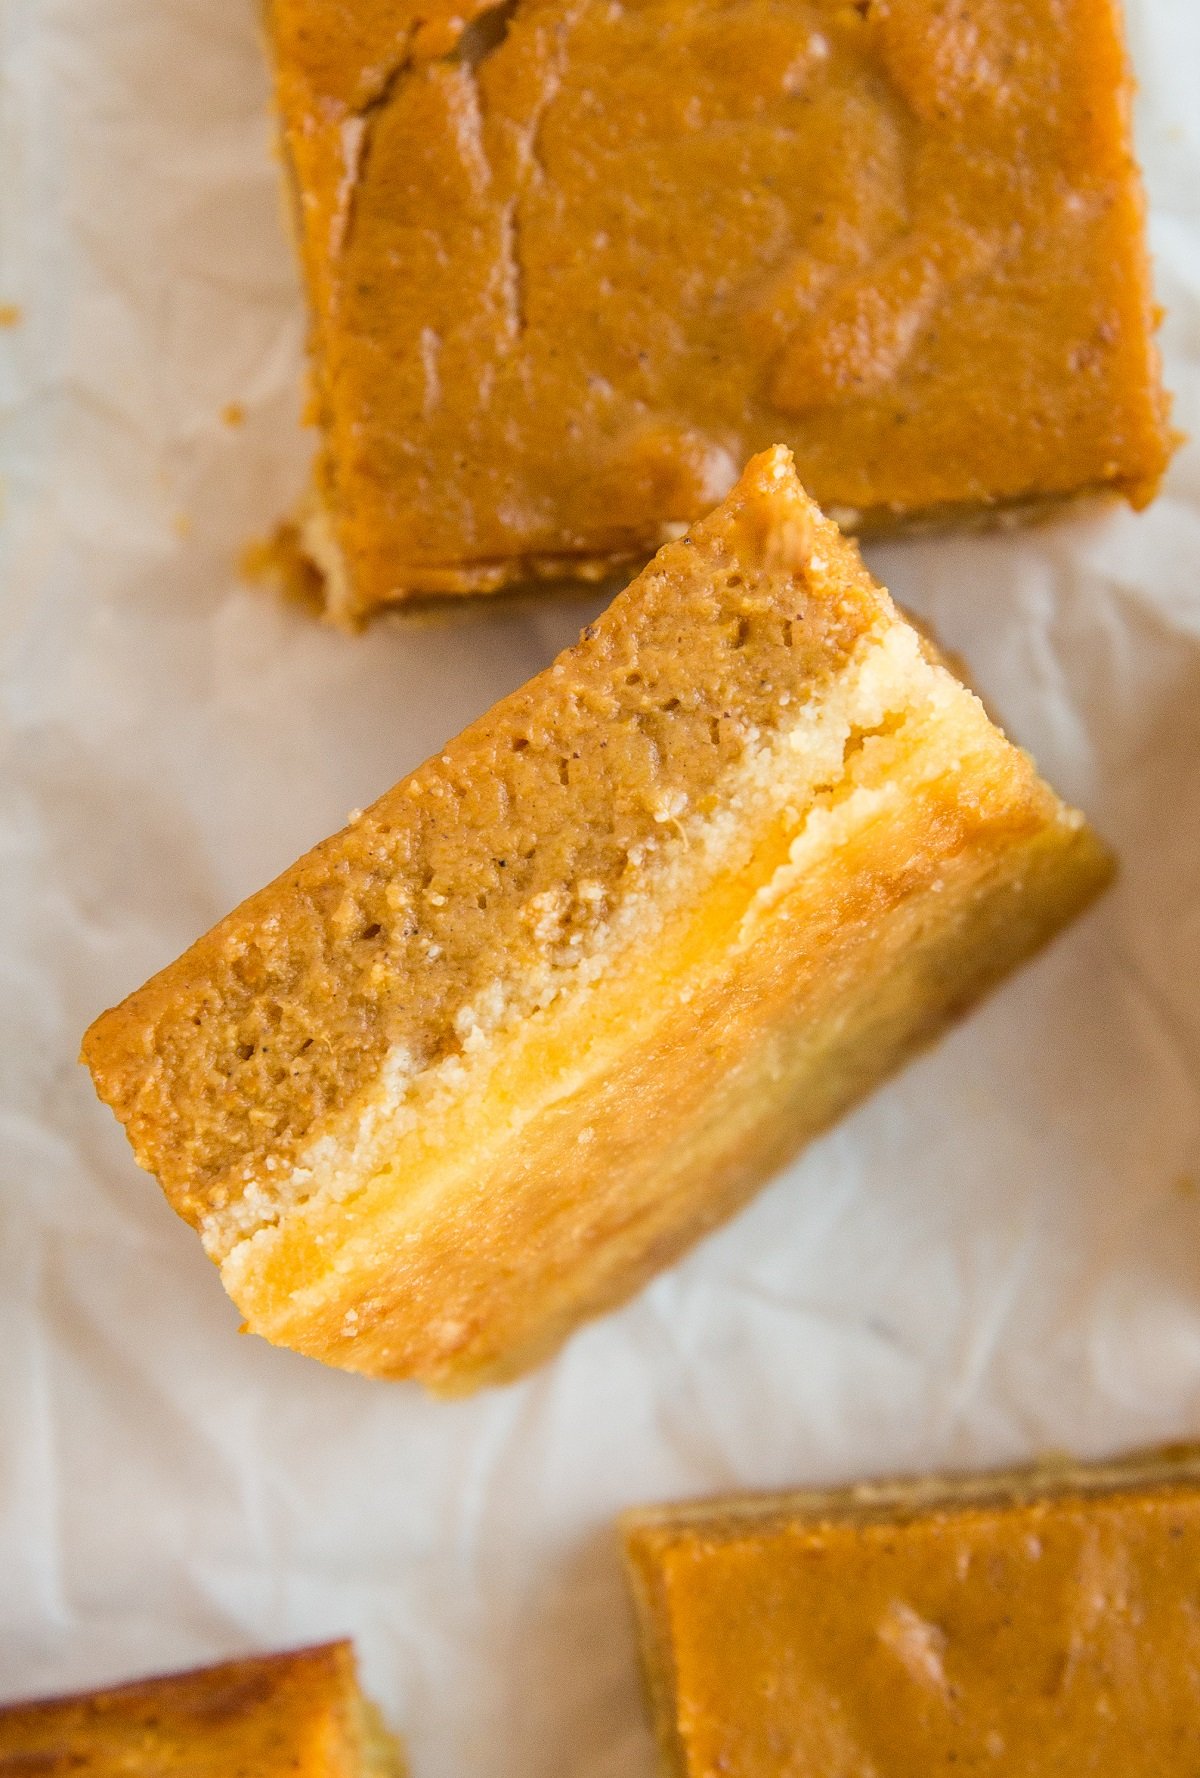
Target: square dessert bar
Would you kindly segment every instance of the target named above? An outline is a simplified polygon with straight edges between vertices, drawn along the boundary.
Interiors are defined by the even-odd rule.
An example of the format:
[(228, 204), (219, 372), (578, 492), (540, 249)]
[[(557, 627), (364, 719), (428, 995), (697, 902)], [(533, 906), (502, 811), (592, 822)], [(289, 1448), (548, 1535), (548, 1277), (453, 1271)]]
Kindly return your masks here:
[(153, 1678), (91, 1693), (0, 1707), (0, 1774), (31, 1778), (36, 1774), (83, 1774), (85, 1778), (375, 1778), (404, 1778), (405, 1768), (398, 1744), (384, 1731), (376, 1710), (359, 1691), (352, 1645), (337, 1643), (280, 1654), (243, 1658), (194, 1671)]
[(810, 494), (851, 529), (972, 520), (1110, 490), (1148, 501), (1169, 456), (1118, 0), (421, 0), (267, 0), (281, 118), (311, 312), (312, 411), (322, 434), (304, 546), (324, 570), (329, 608), (347, 620), (414, 593), (480, 591), (540, 576), (593, 576), (651, 551), (727, 493), (747, 455), (783, 439)]
[(1200, 1457), (1133, 1458), (1106, 1468), (1022, 1472), (973, 1480), (901, 1482), (835, 1492), (737, 1498), (628, 1514), (623, 1530), (653, 1710), (668, 1778), (959, 1778), (981, 1772), (996, 1778), (1191, 1778), (1200, 1766)]
[(560, 658), (221, 924), (88, 1032), (83, 1050), (97, 1086), (176, 1209), (195, 1225), (252, 1331), (340, 1366), (456, 1392), (516, 1374), (552, 1348), (582, 1319), (620, 1300), (741, 1203), (798, 1148), (1072, 916), (1109, 878), (1108, 854), (938, 660), (800, 488), (784, 450), (757, 457), (725, 504), (671, 545)]

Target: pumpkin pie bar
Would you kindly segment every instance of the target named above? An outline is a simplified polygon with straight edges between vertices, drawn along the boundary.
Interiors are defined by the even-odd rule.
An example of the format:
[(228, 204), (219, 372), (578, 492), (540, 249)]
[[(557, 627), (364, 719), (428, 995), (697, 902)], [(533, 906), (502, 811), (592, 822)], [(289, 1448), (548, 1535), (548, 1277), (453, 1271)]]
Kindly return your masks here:
[(57, 1778), (79, 1773), (88, 1778), (335, 1778), (404, 1778), (405, 1768), (398, 1744), (385, 1732), (375, 1709), (359, 1692), (352, 1645), (337, 1643), (288, 1653), (239, 1659), (196, 1671), (148, 1679), (102, 1691), (0, 1707), (0, 1774), (18, 1778)]
[(923, 642), (801, 488), (780, 447), (754, 459), (728, 500), (656, 558), (570, 650), (225, 921), (87, 1033), (83, 1051), (97, 1086), (178, 1212), (194, 1224), (252, 1331), (336, 1365), (455, 1392), (515, 1374), (556, 1345), (578, 1321), (618, 1301), (746, 1199), (775, 1168), (1085, 904), (1110, 875), (1108, 854)]
[(957, 1778), (979, 1772), (998, 1778), (1189, 1778), (1200, 1766), (1200, 1621), (1195, 1604), (1200, 1561), (1200, 1457), (1179, 1452), (1095, 1468), (1036, 1470), (979, 1479), (901, 1482), (833, 1492), (738, 1498), (628, 1514), (623, 1530), (664, 1774), (672, 1778)]
[(1108, 492), (1147, 502), (1169, 454), (1118, 0), (504, 0), (266, 0), (283, 137), (311, 315), (312, 410), (321, 440), (303, 544), (324, 572), (329, 609), (347, 621), (412, 594), (481, 591), (547, 576), (594, 576), (648, 554), (727, 493), (748, 454), (784, 439), (812, 496), (852, 530), (974, 521)]

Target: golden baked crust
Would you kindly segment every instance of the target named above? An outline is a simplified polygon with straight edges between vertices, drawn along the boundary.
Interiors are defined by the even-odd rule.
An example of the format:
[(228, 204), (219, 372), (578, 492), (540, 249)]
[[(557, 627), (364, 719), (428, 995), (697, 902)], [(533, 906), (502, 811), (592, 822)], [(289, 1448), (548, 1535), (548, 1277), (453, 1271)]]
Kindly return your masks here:
[(417, 592), (489, 591), (514, 581), (600, 573), (650, 551), (723, 495), (749, 453), (784, 438), (813, 497), (851, 528), (887, 528), (1041, 509), (1078, 496), (1120, 491), (1139, 505), (1151, 496), (1169, 456), (1118, 0), (657, 0), (595, 7), (582, 0), (340, 0), (267, 0), (283, 134), (312, 314), (313, 413), (323, 431), (314, 500), (303, 529), (334, 610), (347, 619)]
[(562, 657), (242, 908), (87, 1033), (83, 1052), (98, 1087), (177, 1210), (196, 1226), (253, 1331), (340, 1365), (456, 1391), (524, 1369), (585, 1316), (616, 1302), (740, 1203), (785, 1158), (1072, 915), (1109, 877), (1108, 855), (899, 616), (850, 546), (804, 495), (782, 449), (756, 458), (727, 502), (661, 554)]
[(53, 1778), (59, 1774), (88, 1774), (98, 1778), (325, 1778), (405, 1778), (399, 1745), (383, 1730), (375, 1710), (359, 1693), (352, 1645), (344, 1642), (279, 1654), (238, 1659), (195, 1671), (148, 1679), (92, 1693), (0, 1707), (0, 1774), (5, 1778)]
[(733, 1498), (629, 1513), (623, 1521), (625, 1549), (641, 1632), (643, 1659), (665, 1770), (673, 1778), (776, 1778), (783, 1772), (806, 1778), (853, 1772), (867, 1778), (940, 1778), (985, 1770), (999, 1778), (1055, 1778), (1084, 1771), (1096, 1778), (1186, 1778), (1200, 1757), (1200, 1629), (1195, 1612), (1195, 1573), (1200, 1554), (1200, 1452), (1148, 1454), (1100, 1467), (1056, 1465), (975, 1478), (936, 1477), (833, 1491)]

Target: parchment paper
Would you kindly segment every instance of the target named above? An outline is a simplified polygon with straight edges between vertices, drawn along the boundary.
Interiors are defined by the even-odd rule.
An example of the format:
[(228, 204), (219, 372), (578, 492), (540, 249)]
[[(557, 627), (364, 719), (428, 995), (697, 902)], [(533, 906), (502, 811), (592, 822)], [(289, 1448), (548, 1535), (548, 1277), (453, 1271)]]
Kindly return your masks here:
[[(0, 838), (0, 1698), (82, 1685), (352, 1631), (371, 1687), (409, 1739), (418, 1778), (644, 1778), (653, 1769), (611, 1519), (626, 1504), (671, 1496), (1021, 1458), (1053, 1446), (1091, 1454), (1200, 1433), (1200, 449), (1184, 449), (1157, 504), (1013, 535), (902, 544), (869, 553), (895, 591), (965, 655), (993, 708), (1120, 849), (1125, 873), (1103, 907), (780, 1179), (741, 1219), (525, 1384), (456, 1406), (337, 1374), (246, 1337), (197, 1243), (141, 1174), (74, 1058), (86, 1022), (575, 636), (586, 604), (433, 629), (390, 621), (348, 640), (237, 578), (235, 558), (301, 487), (309, 442), (297, 428), (303, 315), (282, 225), (253, 0), (4, 0), (0, 8), (0, 301), (22, 311), (0, 334), (4, 506)], [(1130, 15), (1168, 370), (1180, 425), (1200, 432), (1200, 16), (1193, 0), (1135, 0)]]

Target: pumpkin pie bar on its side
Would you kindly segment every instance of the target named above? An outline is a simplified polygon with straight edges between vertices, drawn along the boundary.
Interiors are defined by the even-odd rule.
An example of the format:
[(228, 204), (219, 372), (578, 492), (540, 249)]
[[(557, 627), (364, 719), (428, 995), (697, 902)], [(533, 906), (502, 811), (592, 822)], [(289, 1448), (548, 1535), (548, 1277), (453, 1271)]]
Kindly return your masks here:
[(346, 621), (413, 594), (482, 591), (548, 576), (595, 576), (651, 552), (725, 494), (747, 456), (782, 438), (813, 498), (853, 530), (981, 521), (1109, 491), (1148, 501), (1172, 449), (1160, 376), (1118, 0), (505, 0), (340, 0), (266, 0), (284, 144), (311, 313), (312, 412), (322, 437), (304, 545), (324, 570), (329, 608)]
[(727, 502), (659, 555), (573, 647), (92, 1027), (83, 1048), (97, 1087), (177, 1211), (196, 1226), (251, 1330), (339, 1366), (455, 1392), (514, 1375), (554, 1347), (581, 1320), (619, 1301), (735, 1208), (804, 1143), (1071, 917), (1110, 877), (1110, 858), (1079, 815), (1066, 808), (866, 574), (855, 550), (806, 497), (782, 448), (755, 458)]
[(377, 1711), (360, 1693), (352, 1645), (342, 1642), (284, 1653), (236, 1659), (196, 1671), (157, 1677), (85, 1694), (0, 1707), (0, 1774), (7, 1778), (67, 1778), (68, 1774), (91, 1778), (316, 1778), (406, 1778), (399, 1744), (385, 1732)]
[(974, 1479), (903, 1481), (823, 1493), (739, 1497), (629, 1513), (622, 1527), (665, 1778), (835, 1778), (956, 1778), (983, 1771), (995, 1778), (1188, 1778), (1200, 1767), (1200, 1620), (1195, 1606), (1200, 1557), (1200, 1455), (1182, 1452), (1129, 1459), (1104, 1467), (1044, 1468)]

